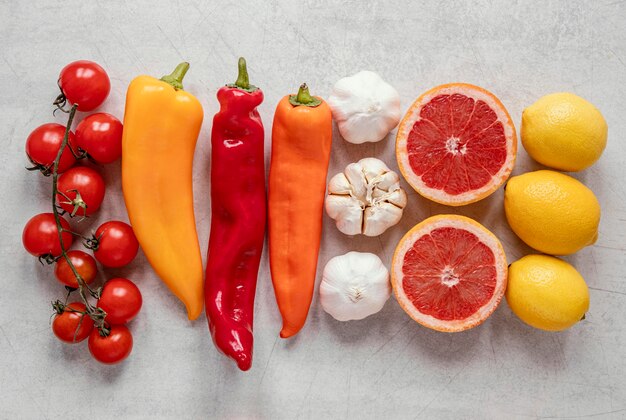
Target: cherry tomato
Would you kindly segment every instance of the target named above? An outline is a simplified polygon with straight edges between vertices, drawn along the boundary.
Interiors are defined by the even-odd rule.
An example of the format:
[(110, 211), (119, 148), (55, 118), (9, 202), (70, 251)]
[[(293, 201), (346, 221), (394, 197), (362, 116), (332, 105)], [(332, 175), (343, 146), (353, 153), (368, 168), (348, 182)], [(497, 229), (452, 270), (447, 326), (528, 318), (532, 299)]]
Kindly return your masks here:
[(101, 66), (94, 62), (85, 60), (79, 60), (66, 65), (61, 71), (59, 78), (59, 85), (65, 97), (70, 103), (78, 105), (78, 110), (84, 112), (92, 111), (103, 103), (110, 91), (110, 81), (106, 72)]
[(97, 306), (102, 309), (107, 313), (105, 320), (112, 325), (124, 324), (130, 321), (137, 315), (141, 308), (142, 304), (142, 296), (138, 287), (131, 281), (124, 278), (114, 278), (106, 282), (103, 287)]
[(69, 213), (75, 212), (75, 208), (72, 202), (77, 196), (76, 189), (80, 194), (82, 200), (87, 208), (78, 208), (75, 214), (81, 216), (87, 216), (92, 214), (98, 210), (103, 200), (105, 192), (105, 184), (103, 179), (99, 173), (93, 169), (83, 166), (76, 166), (61, 175), (58, 179), (58, 191), (57, 200), (61, 208)]
[[(87, 284), (91, 283), (95, 280), (97, 272), (96, 262), (92, 256), (80, 250), (72, 250), (67, 252), (67, 254), (78, 273)], [(78, 288), (79, 286), (75, 276), (65, 258), (61, 258), (56, 262), (54, 272), (55, 276), (60, 283), (73, 288)]]
[[(69, 343), (77, 343), (82, 341), (88, 337), (93, 330), (94, 322), (88, 315), (84, 314), (86, 308), (84, 304), (80, 302), (74, 302), (67, 305), (63, 313), (55, 315), (52, 325), (53, 333), (62, 341)], [(68, 308), (79, 311), (84, 313), (81, 313), (68, 310)]]
[[(62, 125), (54, 123), (49, 123), (40, 126), (31, 132), (26, 141), (26, 153), (32, 163), (47, 169), (47, 173), (51, 173), (53, 164), (63, 140), (66, 128)], [(76, 160), (69, 147), (75, 147), (75, 140), (74, 133), (70, 132), (68, 135), (68, 144), (64, 150), (59, 162), (58, 171), (60, 173), (65, 171), (74, 165)]]
[(107, 267), (121, 267), (131, 262), (137, 254), (139, 245), (131, 226), (121, 221), (109, 221), (101, 225), (96, 231), (95, 235), (99, 242), (98, 246), (94, 253), (95, 258), (103, 265)]
[(127, 327), (123, 325), (111, 325), (109, 335), (105, 337), (101, 336), (98, 329), (93, 329), (89, 336), (88, 345), (90, 352), (95, 359), (100, 362), (106, 364), (115, 364), (125, 359), (131, 353), (133, 345), (133, 339), (131, 333)]
[(123, 127), (121, 122), (115, 116), (105, 113), (96, 113), (88, 116), (80, 122), (76, 129), (76, 145), (89, 154), (96, 162), (104, 164), (112, 163), (121, 157), (122, 151), (122, 137)]
[[(41, 213), (31, 218), (24, 227), (22, 238), (24, 248), (33, 255), (39, 257), (49, 255), (56, 257), (62, 254), (61, 245), (58, 236), (58, 232), (53, 213)], [(73, 241), (73, 235), (65, 230), (62, 234), (64, 248), (69, 249)], [(65, 229), (69, 230), (70, 226), (66, 219), (61, 218), (61, 226)]]

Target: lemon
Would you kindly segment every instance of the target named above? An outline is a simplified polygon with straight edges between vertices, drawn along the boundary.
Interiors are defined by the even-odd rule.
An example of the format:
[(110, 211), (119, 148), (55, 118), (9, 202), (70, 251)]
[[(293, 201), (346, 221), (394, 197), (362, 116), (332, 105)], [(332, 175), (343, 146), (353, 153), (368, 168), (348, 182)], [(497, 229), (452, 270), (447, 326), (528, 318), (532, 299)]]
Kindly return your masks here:
[(599, 159), (606, 145), (608, 128), (605, 119), (597, 108), (592, 104), (579, 96), (569, 93), (554, 93), (541, 98), (522, 112), (521, 140), (524, 147), (530, 156), (538, 162), (550, 167), (565, 171), (580, 171), (590, 166)]
[(583, 318), (589, 307), (589, 295), (587, 286), (583, 278), (574, 267), (564, 261), (554, 257), (543, 255), (528, 255), (510, 265), (506, 297), (508, 303), (513, 312), (524, 322), (536, 328), (549, 331), (559, 331), (569, 328)]
[(596, 241), (600, 216), (600, 206), (593, 192), (577, 180), (567, 175), (549, 170), (542, 170), (523, 174), (510, 178), (505, 188), (504, 207), (507, 220), (511, 228), (526, 244), (544, 253), (555, 255), (566, 255), (576, 252), (584, 247), (592, 244)]

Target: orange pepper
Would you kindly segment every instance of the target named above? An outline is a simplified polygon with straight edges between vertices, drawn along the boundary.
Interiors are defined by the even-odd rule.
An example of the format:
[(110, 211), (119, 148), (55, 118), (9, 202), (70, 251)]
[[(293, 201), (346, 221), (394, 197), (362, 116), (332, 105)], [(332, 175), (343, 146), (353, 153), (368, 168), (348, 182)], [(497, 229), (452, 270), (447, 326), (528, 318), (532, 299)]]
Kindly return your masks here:
[(315, 281), (322, 226), (322, 216), (332, 136), (332, 121), (330, 107), (321, 99), (310, 95), (307, 86), (303, 83), (297, 95), (285, 96), (279, 103), (275, 113), (272, 131), (272, 151), (270, 168), (268, 205), (269, 217), (269, 251), (271, 274), (277, 301), (283, 320), (283, 326), (279, 336), (286, 338), (293, 336), (303, 327), (311, 304)]
[(181, 63), (171, 75), (165, 76), (160, 80), (149, 76), (139, 76), (132, 81), (127, 92), (122, 145), (122, 186), (128, 215), (135, 234), (148, 260), (155, 271), (177, 297), (185, 304), (189, 319), (197, 319), (204, 305), (203, 286), (203, 268), (194, 215), (192, 183), (192, 166), (195, 148), (203, 118), (203, 110), (199, 101), (191, 94), (182, 90), (182, 79), (188, 68), (189, 63)]

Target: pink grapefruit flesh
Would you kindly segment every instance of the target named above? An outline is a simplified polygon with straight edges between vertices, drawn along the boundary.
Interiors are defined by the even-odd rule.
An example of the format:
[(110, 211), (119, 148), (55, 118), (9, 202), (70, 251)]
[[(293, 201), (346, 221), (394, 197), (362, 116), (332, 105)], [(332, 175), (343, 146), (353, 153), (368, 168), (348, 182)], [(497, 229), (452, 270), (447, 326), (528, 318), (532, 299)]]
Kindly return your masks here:
[(464, 216), (448, 215), (438, 215), (425, 220), (410, 230), (400, 242), (394, 255), (392, 266), (392, 284), (397, 300), (405, 311), (416, 321), (423, 325), (436, 330), (450, 332), (462, 331), (479, 325), (495, 310), (502, 298), (506, 287), (507, 266), (506, 257), (499, 241), (494, 235), (477, 222)]
[(425, 197), (443, 204), (458, 206), (477, 201), (489, 195), (505, 182), (513, 168), (517, 147), (517, 139), (514, 125), (508, 113), (500, 101), (491, 93), (479, 87), (467, 84), (456, 83), (436, 87), (419, 97), (410, 108), (400, 124), (396, 140), (396, 155), (401, 172), (416, 191)]

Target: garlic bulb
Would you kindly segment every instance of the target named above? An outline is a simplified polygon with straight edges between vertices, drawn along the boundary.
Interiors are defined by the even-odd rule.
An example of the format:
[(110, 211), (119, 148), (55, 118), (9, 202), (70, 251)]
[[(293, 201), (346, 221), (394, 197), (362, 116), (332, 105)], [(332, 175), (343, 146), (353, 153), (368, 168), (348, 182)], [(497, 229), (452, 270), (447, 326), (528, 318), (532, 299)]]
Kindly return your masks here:
[(370, 253), (351, 252), (333, 258), (325, 265), (322, 281), (320, 285), (320, 301), (324, 310), (339, 321), (358, 320), (380, 311), (391, 294), (391, 288), (388, 271), (378, 256)]
[(400, 179), (397, 173), (389, 169), (381, 160), (374, 158), (364, 158), (357, 162), (349, 164), (342, 173), (335, 175), (330, 181), (325, 206), (328, 215), (336, 221), (337, 228), (345, 234), (350, 235), (363, 234), (367, 236), (377, 236), (381, 234), (388, 228), (399, 222), (407, 202), (406, 194), (399, 184)]
[(381, 140), (397, 125), (401, 118), (400, 97), (396, 89), (387, 83), (376, 73), (369, 71), (362, 71), (352, 76), (340, 79), (334, 86), (331, 95), (327, 101), (332, 111), (332, 115), (336, 122), (339, 130), (344, 139), (348, 142), (358, 144), (366, 142), (376, 142)]

